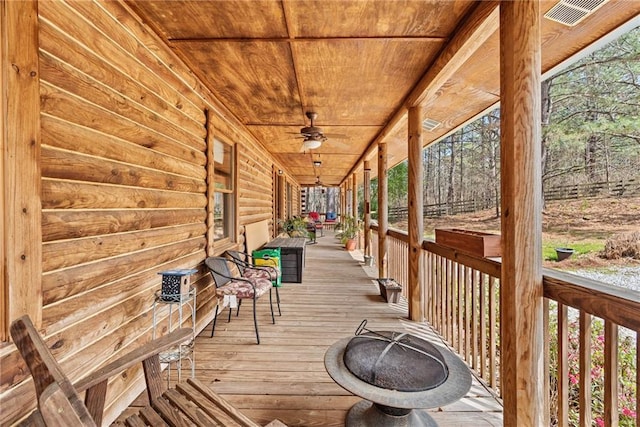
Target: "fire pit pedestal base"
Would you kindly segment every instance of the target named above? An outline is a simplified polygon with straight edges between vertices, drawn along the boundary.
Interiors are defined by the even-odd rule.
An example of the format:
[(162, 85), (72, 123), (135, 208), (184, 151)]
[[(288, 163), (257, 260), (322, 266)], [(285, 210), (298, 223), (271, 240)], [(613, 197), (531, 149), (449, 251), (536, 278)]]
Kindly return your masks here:
[(386, 408), (380, 405), (364, 400), (362, 400), (351, 407), (347, 415), (345, 425), (348, 427), (400, 427), (415, 426), (436, 427), (437, 423), (425, 411), (419, 410), (405, 410), (403, 415), (393, 415), (385, 412)]

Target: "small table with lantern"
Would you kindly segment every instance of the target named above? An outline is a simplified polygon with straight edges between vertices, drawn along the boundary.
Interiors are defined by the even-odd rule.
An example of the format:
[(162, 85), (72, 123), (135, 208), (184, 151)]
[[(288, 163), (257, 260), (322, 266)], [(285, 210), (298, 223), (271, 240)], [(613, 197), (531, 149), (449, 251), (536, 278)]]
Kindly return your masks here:
[[(167, 333), (182, 327), (183, 323), (190, 317), (193, 334), (189, 340), (175, 348), (160, 354), (160, 362), (168, 364), (167, 373), (167, 382), (169, 383), (171, 368), (171, 364), (175, 363), (179, 381), (181, 380), (182, 360), (188, 360), (191, 367), (191, 377), (195, 376), (195, 363), (193, 351), (193, 345), (195, 337), (196, 311), (196, 290), (191, 285), (191, 275), (195, 273), (197, 269), (176, 269), (159, 272), (162, 277), (162, 286), (160, 290), (156, 291), (153, 306), (153, 339), (162, 326), (163, 319), (167, 322)], [(163, 307), (168, 307), (168, 315), (159, 320), (159, 314)], [(178, 315), (177, 322), (173, 319), (175, 309)]]

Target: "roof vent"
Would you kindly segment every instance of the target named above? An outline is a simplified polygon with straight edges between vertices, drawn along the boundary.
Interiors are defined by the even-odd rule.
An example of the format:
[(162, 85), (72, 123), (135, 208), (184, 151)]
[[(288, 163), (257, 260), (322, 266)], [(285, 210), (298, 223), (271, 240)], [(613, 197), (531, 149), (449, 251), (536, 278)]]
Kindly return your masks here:
[(434, 119), (426, 118), (423, 122), (423, 129), (427, 131), (432, 131), (439, 127), (442, 123), (435, 120)]
[(574, 26), (607, 2), (609, 0), (562, 0), (550, 9), (544, 16), (548, 19), (569, 26)]

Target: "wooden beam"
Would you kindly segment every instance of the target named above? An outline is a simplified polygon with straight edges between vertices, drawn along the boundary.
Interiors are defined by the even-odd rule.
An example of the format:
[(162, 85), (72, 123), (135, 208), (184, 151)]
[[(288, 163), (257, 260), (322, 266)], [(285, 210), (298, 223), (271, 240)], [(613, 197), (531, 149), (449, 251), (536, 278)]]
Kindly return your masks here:
[(27, 313), (37, 327), (41, 324), (42, 302), (42, 259), (40, 142), (40, 96), (38, 48), (38, 18), (37, 1), (31, 0), (16, 2), (1, 2), (0, 7), (1, 22), (2, 86), (2, 150), (3, 156), (1, 164), (3, 194), (1, 199), (3, 224), (2, 239), (2, 306), (0, 310), (2, 329), (0, 333), (2, 340), (8, 339), (7, 328), (10, 321)]
[(202, 43), (206, 44), (217, 43), (245, 43), (249, 42), (278, 43), (292, 43), (326, 41), (372, 41), (425, 41), (442, 42), (447, 40), (447, 37), (425, 36), (373, 36), (351, 37), (341, 37), (337, 36), (335, 37), (260, 37), (242, 37), (196, 38), (170, 38), (166, 40), (171, 44), (181, 44), (186, 43), (191, 44)]
[(370, 237), (371, 233), (370, 227), (371, 223), (371, 210), (370, 206), (371, 198), (370, 188), (371, 182), (371, 172), (369, 160), (364, 162), (363, 181), (363, 188), (364, 210), (363, 214), (364, 216), (364, 255), (371, 256), (371, 241)]
[(501, 296), (502, 313), (501, 328), (502, 351), (501, 376), (505, 426), (548, 425), (549, 414), (544, 412), (546, 391), (544, 387), (543, 305), (541, 227), (540, 81), (541, 59), (539, 2), (535, 0), (524, 0), (516, 2), (502, 1), (500, 9), (501, 114), (501, 209), (502, 253)]
[(388, 260), (387, 233), (389, 225), (388, 222), (388, 175), (387, 164), (388, 160), (387, 153), (387, 142), (380, 142), (378, 145), (378, 200), (378, 252), (376, 261), (378, 266), (378, 277), (383, 278), (388, 277)]
[(408, 146), (408, 227), (409, 245), (408, 264), (409, 320), (420, 321), (424, 318), (420, 281), (421, 277), (421, 251), (423, 236), (423, 194), (422, 187), (423, 183), (422, 152), (422, 125), (423, 115), (421, 106), (416, 106), (409, 109)]
[(350, 172), (354, 172), (360, 163), (371, 156), (378, 143), (382, 141), (388, 136), (394, 134), (406, 114), (406, 109), (423, 103), (431, 97), (436, 95), (441, 88), (485, 41), (499, 29), (499, 1), (482, 1), (476, 7), (463, 22), (455, 35), (445, 47), (414, 88), (384, 127), (375, 137), (353, 167)]

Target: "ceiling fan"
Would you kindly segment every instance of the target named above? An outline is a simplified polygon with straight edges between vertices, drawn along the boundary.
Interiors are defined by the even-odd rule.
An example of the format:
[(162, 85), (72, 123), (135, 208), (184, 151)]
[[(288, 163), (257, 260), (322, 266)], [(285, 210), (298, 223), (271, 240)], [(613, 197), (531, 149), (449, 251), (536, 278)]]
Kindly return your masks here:
[(329, 138), (339, 138), (343, 139), (348, 137), (344, 135), (334, 134), (324, 134), (322, 128), (315, 126), (314, 122), (317, 118), (318, 114), (314, 112), (308, 111), (305, 114), (310, 121), (310, 125), (300, 128), (299, 137), (304, 139), (302, 148), (304, 151), (319, 148), (322, 144), (325, 141)]

